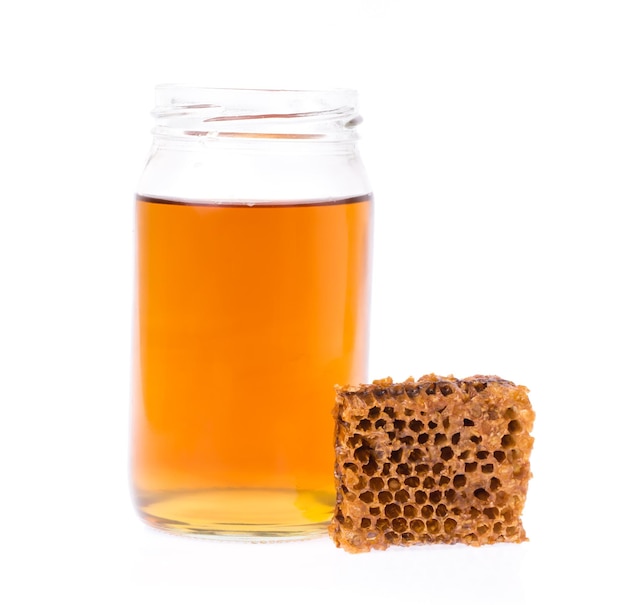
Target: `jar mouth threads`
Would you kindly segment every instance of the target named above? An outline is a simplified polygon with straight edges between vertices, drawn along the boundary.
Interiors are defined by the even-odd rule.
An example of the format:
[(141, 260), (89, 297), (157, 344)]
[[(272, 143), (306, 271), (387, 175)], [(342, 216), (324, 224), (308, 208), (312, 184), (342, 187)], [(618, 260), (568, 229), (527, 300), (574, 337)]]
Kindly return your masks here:
[(357, 108), (357, 92), (349, 89), (319, 90), (240, 89), (195, 87), (183, 85), (167, 84), (156, 87), (156, 106), (152, 113), (157, 123), (152, 133), (158, 136), (169, 138), (196, 137), (207, 139), (272, 139), (284, 141), (297, 140), (355, 141), (358, 137), (356, 127), (362, 121)]

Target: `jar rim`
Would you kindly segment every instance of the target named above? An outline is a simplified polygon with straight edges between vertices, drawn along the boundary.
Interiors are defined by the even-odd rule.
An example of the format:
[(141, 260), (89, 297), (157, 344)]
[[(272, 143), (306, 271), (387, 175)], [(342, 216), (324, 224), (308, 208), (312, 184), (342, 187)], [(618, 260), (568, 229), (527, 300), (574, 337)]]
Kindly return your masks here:
[(355, 128), (361, 121), (357, 108), (358, 94), (356, 90), (347, 88), (311, 89), (247, 88), (229, 88), (175, 84), (160, 84), (155, 87), (155, 97), (156, 105), (152, 113), (157, 123), (154, 133), (158, 136), (177, 137), (230, 138), (264, 138), (286, 140), (303, 139), (352, 140), (356, 138)]
[(296, 94), (309, 95), (313, 94), (318, 95), (322, 94), (327, 95), (342, 95), (357, 98), (357, 89), (340, 87), (320, 88), (277, 88), (271, 87), (267, 88), (257, 87), (228, 87), (200, 85), (170, 82), (155, 85), (155, 90), (158, 95), (165, 92), (174, 91), (198, 91), (214, 93), (261, 94)]

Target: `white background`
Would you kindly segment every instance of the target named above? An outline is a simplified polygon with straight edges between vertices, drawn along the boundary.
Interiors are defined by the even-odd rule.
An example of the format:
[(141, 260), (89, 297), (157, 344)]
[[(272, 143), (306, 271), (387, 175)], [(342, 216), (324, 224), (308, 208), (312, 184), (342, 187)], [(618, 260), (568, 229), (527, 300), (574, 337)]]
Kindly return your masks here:
[[(336, 0), (299, 1), (6, 1), (0, 7), (0, 556), (1, 603), (231, 603), (244, 596), (281, 602), (335, 602), (340, 594), (346, 603), (523, 603), (583, 601), (625, 603), (624, 573), (625, 283), (623, 206), (626, 190), (626, 6), (623, 2)], [(531, 482), (524, 519), (530, 543), (489, 547), (421, 547), (351, 556), (335, 548), (329, 539), (270, 545), (211, 542), (165, 536), (145, 528), (134, 515), (127, 486), (130, 332), (132, 290), (133, 194), (149, 148), (154, 85), (163, 82), (246, 87), (353, 87), (359, 89), (363, 116), (362, 147), (377, 203), (370, 377), (494, 373), (528, 386), (537, 415)]]

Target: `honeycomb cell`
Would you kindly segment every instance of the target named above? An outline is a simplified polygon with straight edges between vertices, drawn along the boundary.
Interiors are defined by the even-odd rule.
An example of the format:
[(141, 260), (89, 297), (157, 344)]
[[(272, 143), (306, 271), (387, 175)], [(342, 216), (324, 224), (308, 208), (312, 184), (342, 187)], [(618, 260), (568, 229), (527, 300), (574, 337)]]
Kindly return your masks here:
[(502, 437), (501, 442), (501, 446), (504, 448), (511, 448), (515, 446), (516, 444), (515, 439), (510, 434), (506, 434)]
[(402, 485), (399, 479), (395, 477), (393, 477), (389, 479), (387, 483), (388, 483), (389, 490), (393, 491), (397, 491), (401, 486)]
[(388, 491), (380, 491), (378, 495), (378, 500), (381, 504), (385, 504), (389, 503), (393, 501), (393, 495)]
[(455, 519), (451, 518), (447, 518), (444, 522), (444, 531), (449, 534), (453, 533), (457, 526), (457, 522)]
[(445, 491), (445, 497), (447, 502), (452, 503), (456, 499), (457, 493), (454, 489), (449, 489)]
[(409, 493), (405, 490), (403, 489), (396, 492), (395, 497), (395, 501), (400, 503), (404, 503), (408, 502), (410, 498)]
[(369, 431), (371, 428), (372, 424), (370, 420), (368, 419), (362, 419), (358, 424), (356, 428), (357, 428), (357, 430), (365, 431)]
[(412, 450), (409, 454), (408, 459), (411, 462), (417, 462), (425, 457), (425, 454), (421, 449), (417, 448)]
[(384, 510), (385, 510), (385, 516), (391, 519), (395, 518), (401, 515), (402, 510), (398, 504), (393, 503), (386, 506)]
[(386, 541), (390, 544), (396, 544), (398, 541), (399, 536), (395, 532), (391, 531), (385, 533), (385, 537)]
[(517, 412), (514, 407), (510, 407), (505, 410), (505, 411), (503, 415), (504, 418), (508, 420), (515, 419), (517, 416)]
[(377, 530), (383, 531), (387, 529), (390, 525), (390, 521), (387, 519), (383, 517), (376, 520), (375, 526)]
[(364, 492), (359, 495), (359, 499), (366, 503), (372, 503), (374, 500), (374, 496), (373, 492), (369, 491), (365, 491), (367, 492)]
[(441, 384), (439, 388), (440, 391), (443, 396), (446, 397), (450, 395), (454, 392), (454, 390), (451, 385), (447, 384)]
[(474, 497), (481, 501), (485, 502), (485, 501), (489, 500), (489, 495), (488, 491), (483, 488), (479, 488), (474, 491)]
[(418, 511), (416, 507), (410, 504), (406, 504), (403, 510), (404, 517), (411, 519), (417, 516)]
[(453, 458), (454, 454), (453, 450), (450, 446), (446, 446), (441, 449), (440, 454), (442, 460), (447, 461), (451, 460)]
[(436, 462), (432, 467), (432, 471), (434, 475), (438, 475), (442, 473), (445, 468), (445, 467), (444, 463), (440, 462)]
[(434, 443), (436, 446), (445, 444), (448, 440), (448, 437), (443, 433), (437, 433), (434, 438)]
[(426, 526), (430, 534), (433, 535), (438, 534), (441, 526), (439, 521), (435, 519), (431, 519), (426, 522)]
[(429, 490), (434, 486), (436, 485), (435, 479), (433, 477), (429, 476), (424, 479), (424, 480), (422, 484), (423, 488)]
[(367, 464), (362, 466), (362, 470), (366, 475), (370, 476), (374, 475), (377, 471), (378, 469), (378, 465), (372, 456)]
[(442, 495), (441, 491), (439, 490), (435, 490), (431, 492), (430, 491), (429, 498), (430, 502), (435, 504), (441, 501)]
[(424, 423), (418, 419), (414, 419), (409, 422), (409, 427), (413, 432), (417, 433), (421, 433), (424, 427)]
[(415, 488), (419, 486), (420, 484), (420, 479), (415, 476), (411, 476), (404, 479), (404, 484), (409, 487), (411, 488)]
[(422, 534), (425, 529), (425, 524), (423, 520), (419, 519), (415, 519), (410, 522), (410, 529), (417, 534)]
[(368, 445), (363, 445), (359, 447), (354, 451), (354, 458), (358, 461), (364, 463), (368, 463), (372, 455), (373, 451)]
[(496, 505), (500, 507), (504, 506), (508, 502), (509, 498), (509, 494), (505, 491), (498, 491), (496, 494)]
[(467, 481), (465, 475), (461, 474), (460, 475), (456, 475), (453, 479), (453, 484), (454, 488), (458, 490), (462, 488), (466, 485)]
[(486, 507), (483, 512), (489, 519), (493, 520), (497, 518), (499, 514), (499, 511), (497, 507)]
[(356, 434), (349, 438), (347, 442), (347, 445), (352, 448), (356, 448), (360, 444), (362, 440), (362, 436), (360, 434)]
[(378, 477), (374, 477), (370, 479), (369, 484), (370, 488), (375, 491), (381, 491), (384, 486), (384, 481), (382, 478)]
[(403, 457), (404, 451), (401, 447), (400, 449), (392, 451), (390, 457), (391, 462), (397, 463), (401, 462)]
[(387, 393), (387, 389), (385, 388), (377, 387), (373, 389), (371, 393), (376, 399), (381, 400), (379, 399), (384, 399)]
[(392, 527), (394, 531), (398, 533), (402, 533), (406, 531), (408, 527), (408, 525), (407, 520), (401, 517), (397, 517), (399, 518), (395, 518), (392, 522)]
[(423, 518), (427, 519), (433, 516), (434, 510), (432, 506), (430, 505), (426, 505), (421, 508), (421, 514)]
[(515, 516), (512, 510), (511, 510), (507, 508), (502, 511), (502, 516), (504, 519), (506, 523), (511, 523), (513, 520)]
[(507, 428), (508, 432), (512, 434), (521, 432), (523, 429), (522, 425), (519, 420), (514, 419), (509, 422)]
[(425, 503), (428, 499), (428, 496), (426, 492), (422, 490), (420, 490), (415, 493), (415, 501), (417, 504), (421, 504)]
[(365, 477), (363, 476), (359, 476), (356, 483), (354, 485), (353, 489), (356, 491), (363, 490), (367, 485), (367, 481)]

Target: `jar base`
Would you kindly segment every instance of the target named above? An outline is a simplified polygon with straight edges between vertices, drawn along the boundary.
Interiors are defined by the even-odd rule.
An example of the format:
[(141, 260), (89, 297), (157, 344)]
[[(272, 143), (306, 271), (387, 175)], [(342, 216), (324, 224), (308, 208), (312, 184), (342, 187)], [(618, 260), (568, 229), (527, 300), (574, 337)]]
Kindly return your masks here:
[(268, 489), (248, 488), (227, 488), (220, 489), (184, 490), (144, 493), (137, 497), (137, 510), (143, 521), (152, 527), (173, 534), (221, 540), (260, 542), (307, 539), (325, 535), (334, 508), (334, 494), (313, 490)]

